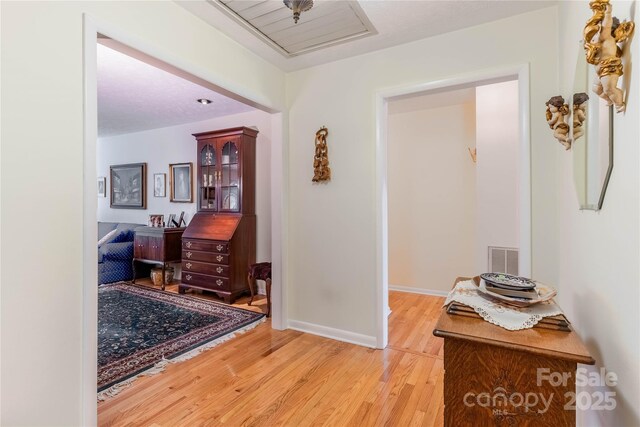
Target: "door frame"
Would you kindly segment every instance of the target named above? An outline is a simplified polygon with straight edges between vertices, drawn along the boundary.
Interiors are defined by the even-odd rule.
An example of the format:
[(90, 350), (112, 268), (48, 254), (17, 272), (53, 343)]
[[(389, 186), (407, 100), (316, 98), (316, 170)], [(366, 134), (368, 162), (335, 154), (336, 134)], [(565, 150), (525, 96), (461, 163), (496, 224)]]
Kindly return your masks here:
[(520, 160), (519, 177), (519, 267), (522, 276), (531, 277), (531, 153), (530, 130), (530, 79), (529, 62), (468, 73), (449, 78), (376, 91), (375, 101), (376, 105), (376, 316), (376, 336), (377, 348), (386, 348), (388, 341), (388, 285), (388, 221), (387, 150), (388, 102), (395, 98), (411, 95), (425, 94), (465, 88), (511, 80), (518, 80), (519, 106), (519, 156)]
[(287, 289), (286, 269), (288, 253), (287, 243), (288, 197), (288, 134), (287, 130), (288, 117), (284, 107), (271, 105), (239, 87), (229, 87), (229, 82), (219, 81), (205, 70), (195, 69), (192, 64), (182, 63), (168, 52), (159, 49), (133, 35), (88, 13), (83, 13), (83, 117), (84, 121), (83, 168), (83, 281), (83, 285), (82, 380), (82, 413), (83, 425), (90, 426), (97, 425), (96, 379), (97, 375), (97, 190), (96, 182), (97, 176), (96, 158), (97, 150), (97, 35), (101, 34), (114, 40), (155, 62), (154, 65), (271, 114), (271, 189), (278, 189), (271, 194), (271, 255), (273, 283), (271, 296), (272, 308), (272, 328), (282, 330), (288, 328)]

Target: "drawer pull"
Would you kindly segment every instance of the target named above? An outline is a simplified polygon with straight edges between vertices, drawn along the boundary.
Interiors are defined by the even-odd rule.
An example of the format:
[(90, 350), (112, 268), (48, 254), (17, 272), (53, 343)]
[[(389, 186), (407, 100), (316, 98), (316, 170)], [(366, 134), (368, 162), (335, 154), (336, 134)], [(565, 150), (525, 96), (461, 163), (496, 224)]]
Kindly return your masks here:
[(186, 263), (186, 265), (185, 265), (187, 269), (191, 269), (192, 265), (191, 263)]
[(187, 252), (186, 255), (186, 257), (190, 259), (192, 257), (192, 253), (191, 252)]
[(216, 258), (218, 262), (222, 261), (223, 257), (219, 255), (216, 257)]
[(191, 275), (186, 275), (186, 279), (187, 281), (191, 281), (192, 277)]
[(223, 245), (217, 245), (216, 248), (218, 251), (222, 251), (224, 247)]
[(223, 269), (222, 267), (217, 267), (216, 271), (219, 273), (222, 273)]
[(189, 248), (191, 248), (192, 244), (193, 243), (189, 241), (189, 242), (186, 243), (186, 247)]
[(217, 285), (220, 286), (224, 283), (223, 282), (221, 279), (217, 279), (216, 282)]

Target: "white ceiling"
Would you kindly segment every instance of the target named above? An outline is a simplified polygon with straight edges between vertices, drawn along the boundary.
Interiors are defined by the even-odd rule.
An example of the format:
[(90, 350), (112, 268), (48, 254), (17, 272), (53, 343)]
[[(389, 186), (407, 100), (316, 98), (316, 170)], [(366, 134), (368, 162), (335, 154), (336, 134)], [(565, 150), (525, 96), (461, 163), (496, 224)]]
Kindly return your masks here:
[[(294, 57), (286, 57), (252, 32), (215, 6), (215, 0), (175, 0), (178, 4), (226, 34), (252, 51), (285, 71), (292, 71), (353, 56), (464, 28), (555, 5), (558, 1), (496, 0), (362, 0), (358, 2), (378, 34), (317, 50)], [(315, 0), (316, 7), (322, 7), (322, 2), (335, 1), (342, 2), (346, 0)], [(282, 3), (282, 0), (266, 0), (262, 3), (272, 4)], [(306, 15), (303, 11), (298, 25), (303, 24)], [(252, 0), (235, 0), (245, 2)]]
[(290, 57), (348, 40), (352, 40), (374, 34), (375, 30), (356, 1), (318, 1), (311, 10), (302, 13), (301, 19), (296, 24), (292, 17), (292, 11), (281, 1), (241, 0), (212, 0), (211, 3), (272, 47), (286, 57)]
[[(98, 137), (104, 137), (190, 123), (217, 117), (250, 111), (254, 108), (187, 80), (98, 43), (97, 48), (98, 120)], [(213, 100), (211, 104), (205, 105), (195, 102), (200, 98)]]

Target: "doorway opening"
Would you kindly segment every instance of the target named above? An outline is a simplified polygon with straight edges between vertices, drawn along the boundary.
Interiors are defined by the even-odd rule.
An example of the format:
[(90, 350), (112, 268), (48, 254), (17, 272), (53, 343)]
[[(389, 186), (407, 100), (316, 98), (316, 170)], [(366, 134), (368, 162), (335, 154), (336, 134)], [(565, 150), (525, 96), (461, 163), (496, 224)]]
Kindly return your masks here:
[[(398, 336), (389, 337), (388, 316), (405, 316), (416, 310), (437, 312), (443, 301), (436, 297), (445, 297), (457, 277), (470, 277), (493, 270), (530, 276), (531, 260), (529, 119), (528, 66), (500, 71), (480, 74), (378, 93), (377, 181), (378, 202), (377, 240), (378, 270), (377, 347), (416, 345), (415, 351), (440, 351), (436, 348), (429, 349), (432, 324), (416, 325), (420, 333), (398, 332)], [(390, 307), (389, 291), (394, 293)], [(420, 298), (414, 294), (431, 295)]]
[[(164, 223), (168, 222), (170, 215), (185, 212), (184, 218), (191, 219), (195, 213), (198, 200), (196, 169), (196, 141), (192, 133), (244, 126), (258, 130), (256, 173), (257, 261), (272, 262), (271, 327), (284, 330), (286, 315), (283, 296), (285, 286), (282, 273), (284, 219), (282, 209), (285, 195), (283, 186), (286, 170), (283, 158), (285, 140), (283, 132), (284, 114), (274, 108), (240, 95), (184, 69), (171, 64), (171, 59), (154, 49), (152, 57), (144, 43), (102, 25), (98, 25), (85, 15), (84, 51), (85, 121), (83, 219), (85, 233), (83, 240), (83, 278), (85, 284), (83, 302), (83, 417), (85, 425), (97, 424), (96, 396), (98, 279), (100, 273), (96, 248), (98, 241), (98, 222), (126, 223), (147, 225), (150, 214), (164, 214)], [(153, 68), (168, 79), (182, 82), (171, 88), (159, 86), (164, 90), (188, 91), (200, 86), (204, 95), (190, 100), (198, 107), (206, 107), (206, 102), (197, 104), (199, 98), (216, 98), (223, 113), (208, 117), (193, 115), (187, 111), (184, 117), (176, 121), (170, 110), (141, 95), (138, 100), (139, 111), (118, 111), (118, 104), (107, 105), (115, 99), (98, 95), (104, 82), (100, 75), (105, 57), (124, 60), (111, 69), (126, 74), (134, 61)], [(111, 165), (145, 163), (146, 209), (113, 209)], [(188, 173), (188, 163), (193, 163), (192, 200), (190, 204), (188, 185), (181, 189), (183, 196), (171, 194), (171, 173)], [(136, 94), (116, 92), (129, 90), (116, 84), (107, 88), (113, 93), (132, 101)], [(110, 123), (104, 115), (112, 107)], [(180, 264), (176, 264), (176, 278), (180, 277)], [(264, 305), (265, 301), (258, 301), (258, 311)], [(182, 171), (176, 171), (176, 164), (184, 166)], [(129, 83), (135, 80), (135, 75), (129, 74)], [(152, 287), (151, 279), (145, 282)]]

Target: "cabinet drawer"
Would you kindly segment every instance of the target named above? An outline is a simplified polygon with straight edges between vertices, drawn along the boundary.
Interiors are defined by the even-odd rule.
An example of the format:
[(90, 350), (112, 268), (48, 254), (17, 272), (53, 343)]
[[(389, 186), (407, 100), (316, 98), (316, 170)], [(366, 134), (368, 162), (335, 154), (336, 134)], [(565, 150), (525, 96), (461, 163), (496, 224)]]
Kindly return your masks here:
[(212, 241), (207, 241), (207, 242), (185, 239), (183, 239), (182, 245), (184, 250), (202, 251), (213, 252), (225, 254), (228, 253), (228, 242)]
[(209, 288), (213, 290), (220, 290), (229, 291), (229, 280), (225, 278), (214, 277), (212, 276), (184, 271), (183, 270), (181, 281), (186, 284), (190, 284), (203, 287)]
[(206, 252), (187, 250), (182, 250), (182, 261), (199, 261), (209, 263), (228, 265), (229, 263), (229, 257), (230, 256), (216, 253)]
[(223, 277), (229, 277), (229, 266), (223, 265), (218, 265), (193, 261), (183, 260), (182, 265), (182, 272), (190, 272), (201, 273), (214, 276)]

